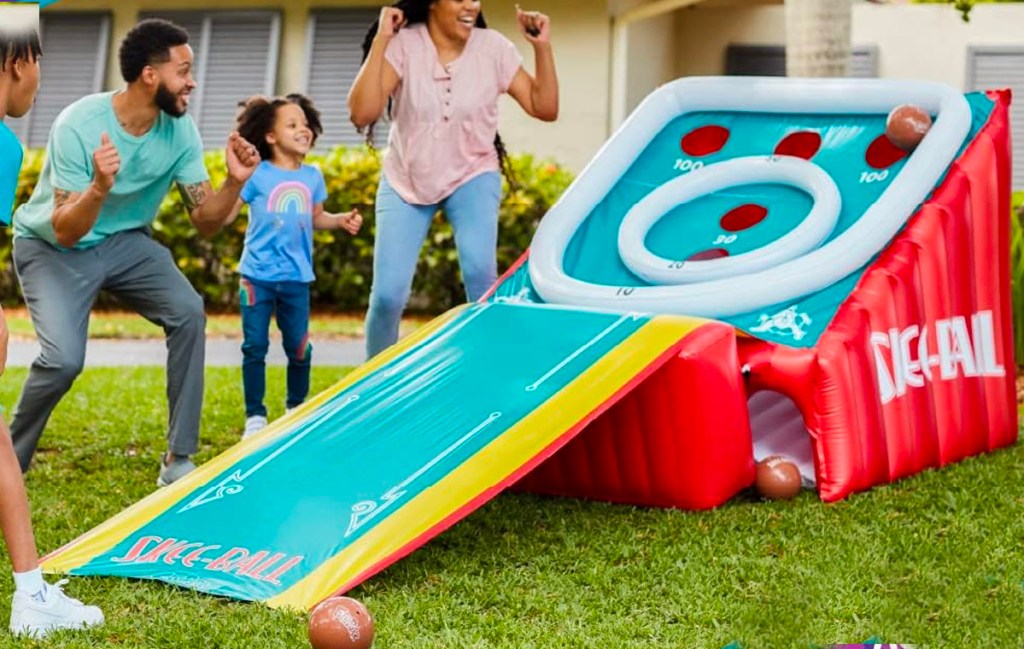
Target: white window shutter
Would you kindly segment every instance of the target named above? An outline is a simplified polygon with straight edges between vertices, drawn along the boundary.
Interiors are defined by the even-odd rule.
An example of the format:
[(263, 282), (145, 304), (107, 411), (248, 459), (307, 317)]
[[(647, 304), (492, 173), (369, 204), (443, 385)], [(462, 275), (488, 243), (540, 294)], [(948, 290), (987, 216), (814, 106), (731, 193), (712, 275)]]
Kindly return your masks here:
[[(378, 9), (361, 8), (357, 9), (315, 11), (310, 17), (309, 38), (309, 52), (307, 60), (306, 94), (311, 97), (321, 114), (324, 131), (317, 148), (321, 150), (339, 145), (358, 145), (365, 141), (364, 136), (358, 133), (349, 118), (347, 95), (362, 63), (362, 44), (368, 29), (379, 14)], [(386, 142), (388, 125), (384, 118), (374, 127), (375, 144), (379, 146)]]
[[(969, 90), (983, 90), (1010, 87), (1015, 98), (1024, 97), (1024, 47), (980, 47), (968, 49), (968, 81), (967, 85)], [(1010, 111), (1011, 141), (1015, 143), (1012, 179), (1013, 189), (1024, 190), (1024, 148), (1019, 144), (1024, 142), (1024, 102), (1018, 101), (1011, 103)]]
[(110, 30), (110, 19), (108, 15), (95, 13), (44, 13), (41, 17), (40, 28), (43, 44), (43, 57), (41, 63), (41, 85), (34, 107), (26, 116), (17, 120), (10, 120), (9, 125), (28, 147), (45, 147), (53, 121), (70, 104), (87, 95), (101, 91), (104, 83)]
[(276, 15), (264, 14), (215, 14), (211, 20), (210, 39), (205, 48), (206, 58), (202, 65), (204, 76), (200, 83), (203, 87), (199, 110), (199, 128), (206, 149), (218, 149), (223, 147), (230, 132), (234, 130), (239, 101), (255, 94), (273, 95), (279, 42), (279, 20)]

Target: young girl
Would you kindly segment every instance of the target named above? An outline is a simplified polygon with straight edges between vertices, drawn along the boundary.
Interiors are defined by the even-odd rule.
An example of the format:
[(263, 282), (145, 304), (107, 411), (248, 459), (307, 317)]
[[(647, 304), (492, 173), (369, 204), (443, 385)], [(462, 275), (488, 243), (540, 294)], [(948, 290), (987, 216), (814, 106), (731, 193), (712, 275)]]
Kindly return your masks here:
[(342, 229), (355, 236), (363, 221), (358, 209), (340, 214), (327, 213), (322, 206), (327, 196), (324, 178), (320, 169), (302, 163), (322, 132), (319, 113), (306, 96), (293, 94), (283, 98), (254, 97), (248, 100), (238, 119), (238, 132), (259, 150), (262, 161), (243, 189), (235, 213), (246, 203), (250, 210), (244, 250), (240, 265), (240, 296), (243, 332), (243, 379), (246, 413), (244, 439), (267, 425), (267, 411), (264, 405), (265, 385), (265, 357), (269, 346), (268, 333), (271, 317), (275, 312), (288, 362), (286, 408), (291, 409), (301, 404), (308, 394), (312, 348), (308, 336), (310, 292), (309, 285), (314, 279), (312, 256), (312, 229)]

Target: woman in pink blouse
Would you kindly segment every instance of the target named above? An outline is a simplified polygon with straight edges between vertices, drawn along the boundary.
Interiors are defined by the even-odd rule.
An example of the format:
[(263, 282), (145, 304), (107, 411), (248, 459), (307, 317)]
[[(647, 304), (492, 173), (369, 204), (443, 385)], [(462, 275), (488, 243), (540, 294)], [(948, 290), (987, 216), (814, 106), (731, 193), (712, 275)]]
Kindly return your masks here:
[(366, 326), (369, 358), (397, 341), (401, 315), (407, 303), (419, 253), (436, 209), (441, 206), (453, 227), (468, 300), (479, 299), (496, 279), (496, 238), (504, 150), (497, 135), (498, 99), (504, 92), (512, 96), (530, 116), (548, 122), (558, 118), (558, 85), (549, 33), (549, 18), (541, 13), (516, 10), (520, 31), (535, 50), (536, 76), (531, 76), (522, 66), (522, 59), (511, 41), (485, 26), (480, 0), (403, 0), (382, 9), (378, 22), (372, 26), (363, 49), (367, 56), (348, 96), (351, 119), (358, 128), (373, 126), (391, 101), (392, 124), (377, 197), (374, 274)]

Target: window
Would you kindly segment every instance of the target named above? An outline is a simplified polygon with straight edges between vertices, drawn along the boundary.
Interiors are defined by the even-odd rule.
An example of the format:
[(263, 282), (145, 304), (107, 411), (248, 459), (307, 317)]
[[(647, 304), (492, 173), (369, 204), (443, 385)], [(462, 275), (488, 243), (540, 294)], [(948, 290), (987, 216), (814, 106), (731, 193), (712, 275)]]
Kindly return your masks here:
[(238, 102), (254, 94), (274, 94), (280, 39), (280, 16), (275, 12), (237, 11), (213, 12), (168, 12), (146, 12), (141, 18), (158, 17), (173, 21), (187, 30), (195, 57), (195, 77), (198, 85), (188, 109), (197, 124), (205, 147), (209, 149), (223, 148), (229, 133), (234, 129)]
[[(310, 18), (307, 41), (308, 47), (305, 91), (313, 100), (322, 114), (324, 133), (318, 144), (320, 149), (340, 145), (356, 145), (364, 142), (364, 137), (358, 133), (350, 121), (347, 103), (347, 95), (362, 63), (362, 43), (369, 27), (379, 14), (379, 9), (362, 8), (341, 10), (315, 11)], [(375, 144), (382, 146), (387, 136), (387, 125), (383, 119), (375, 126), (374, 135)]]
[[(785, 46), (765, 45), (731, 45), (727, 47), (726, 60), (726, 74), (748, 76), (786, 76)], [(856, 78), (872, 78), (878, 76), (878, 49), (873, 46), (860, 46), (852, 48), (849, 76)]]
[[(1016, 97), (1024, 97), (1024, 47), (978, 47), (968, 49), (967, 82), (967, 90), (981, 90), (1010, 87)], [(1018, 101), (1011, 104), (1010, 113), (1011, 141), (1015, 142), (1012, 178), (1012, 184), (1015, 189), (1024, 189), (1024, 147), (1020, 146), (1024, 139), (1024, 103)]]
[(786, 63), (785, 50), (784, 46), (761, 46), (729, 45), (726, 54), (726, 74), (742, 76), (785, 76), (786, 72), (785, 67)]
[(110, 34), (110, 15), (95, 13), (57, 13), (43, 12), (40, 21), (40, 31), (44, 46), (43, 58), (41, 62), (41, 87), (35, 105), (25, 117), (7, 121), (10, 127), (29, 148), (45, 147), (52, 124), (63, 109), (84, 96), (102, 91), (104, 84)]

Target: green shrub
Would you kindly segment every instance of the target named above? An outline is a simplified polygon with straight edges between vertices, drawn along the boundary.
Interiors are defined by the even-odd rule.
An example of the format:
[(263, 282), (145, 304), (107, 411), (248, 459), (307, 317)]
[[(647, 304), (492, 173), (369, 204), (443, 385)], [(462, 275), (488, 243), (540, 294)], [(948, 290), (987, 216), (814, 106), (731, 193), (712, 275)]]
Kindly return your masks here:
[[(366, 308), (372, 273), (375, 193), (380, 173), (379, 153), (365, 148), (339, 148), (324, 155), (310, 156), (309, 161), (323, 169), (328, 191), (327, 211), (338, 212), (358, 207), (365, 218), (363, 229), (355, 238), (338, 231), (322, 231), (315, 234), (314, 263), (317, 279), (312, 288), (312, 299), (316, 309), (358, 311)], [(210, 310), (225, 310), (237, 307), (237, 267), (243, 249), (246, 220), (241, 218), (210, 240), (198, 237), (185, 212), (176, 188), (165, 198), (154, 226), (154, 237), (170, 248), (182, 271), (203, 296)], [(572, 181), (569, 173), (553, 162), (535, 160), (530, 154), (512, 157), (518, 187), (511, 190), (506, 186), (501, 208), (498, 251), (499, 270), (505, 270), (528, 246), (539, 220)], [(419, 262), (411, 302), (412, 309), (435, 314), (464, 301), (452, 229), (438, 214)], [(0, 234), (0, 288), (6, 304), (17, 303), (18, 288), (10, 255), (10, 233)], [(19, 183), (17, 203), (27, 200), (39, 176), (43, 157), (42, 150), (27, 153)], [(226, 173), (221, 152), (208, 152), (206, 161), (214, 187), (219, 187)]]
[[(316, 309), (359, 312), (367, 303), (372, 272), (375, 193), (380, 173), (379, 154), (365, 148), (341, 148), (322, 156), (310, 156), (310, 162), (320, 165), (324, 173), (329, 197), (325, 208), (334, 213), (358, 207), (366, 218), (362, 232), (354, 238), (335, 230), (315, 234), (314, 261), (317, 278), (311, 294)], [(241, 218), (211, 240), (199, 237), (187, 218), (176, 189), (165, 198), (154, 226), (154, 236), (169, 247), (183, 272), (204, 297), (211, 310), (225, 310), (237, 307), (237, 266), (244, 244), (245, 218)], [(527, 249), (539, 220), (571, 182), (571, 175), (558, 165), (521, 154), (512, 159), (518, 186), (511, 189), (506, 184), (500, 214), (498, 253), (499, 271), (508, 267)], [(464, 300), (452, 230), (438, 215), (420, 257), (411, 302), (412, 309), (432, 313), (439, 313)], [(1012, 287), (1016, 358), (1018, 366), (1024, 366), (1024, 192), (1015, 193), (1011, 235)], [(18, 303), (18, 287), (11, 260), (10, 232), (0, 233), (0, 287), (5, 305)], [(17, 190), (17, 203), (26, 202), (38, 178), (44, 157), (41, 150), (27, 152)], [(207, 153), (207, 164), (214, 186), (219, 186), (225, 175), (222, 155), (218, 152)]]

